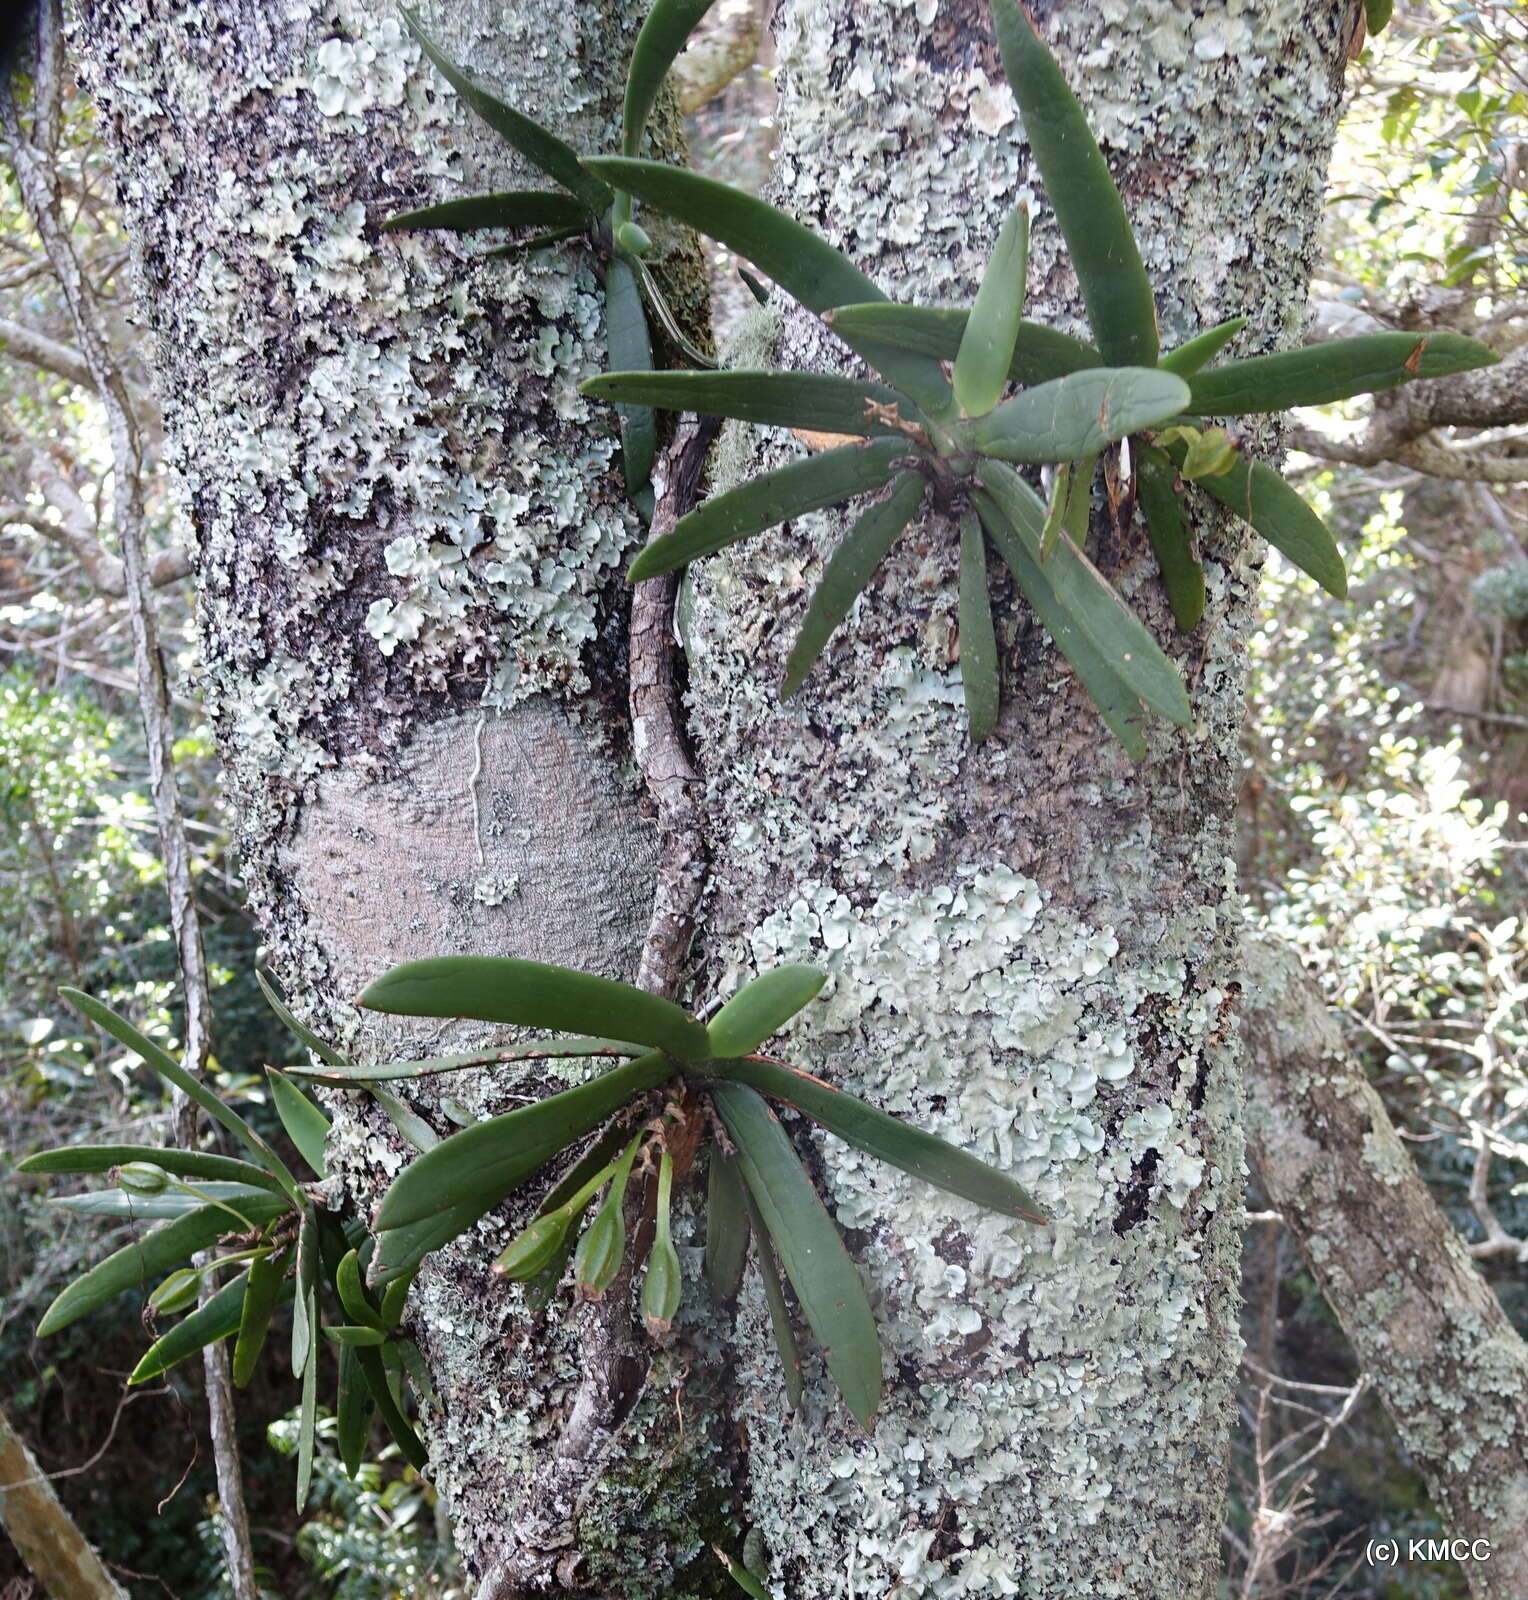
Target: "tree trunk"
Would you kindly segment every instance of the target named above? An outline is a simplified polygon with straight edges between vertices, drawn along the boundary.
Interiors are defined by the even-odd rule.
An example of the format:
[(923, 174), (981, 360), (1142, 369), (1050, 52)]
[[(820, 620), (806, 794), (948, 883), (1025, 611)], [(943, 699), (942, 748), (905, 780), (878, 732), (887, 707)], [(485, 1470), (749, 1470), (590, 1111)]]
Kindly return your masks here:
[[(1173, 636), (1142, 528), (1094, 525), (1100, 560), (1181, 660), (1199, 723), (1189, 736), (1157, 724), (1151, 759), (1137, 769), (1122, 755), (1021, 603), (1000, 602), (1005, 711), (996, 737), (972, 749), (959, 706), (955, 531), (934, 520), (904, 538), (800, 694), (782, 708), (776, 691), (798, 619), (841, 518), (824, 514), (691, 568), (681, 606), (698, 754), (708, 777), (715, 885), (706, 910), (708, 968), (723, 991), (738, 971), (796, 959), (827, 965), (837, 982), (791, 1033), (787, 1057), (1010, 1168), (1056, 1216), (1044, 1232), (981, 1214), (815, 1133), (821, 1171), (872, 1288), (889, 1351), (889, 1403), (869, 1438), (814, 1383), (804, 1417), (787, 1414), (773, 1361), (742, 1361), (736, 1412), (747, 1429), (750, 1515), (766, 1541), (778, 1590), (800, 1600), (851, 1595), (1208, 1596), (1216, 1589), (1232, 1381), (1238, 1359), (1237, 1268), (1242, 1139), (1230, 1006), (1240, 920), (1230, 857), (1245, 653), (1260, 554), (1225, 517), (1203, 518), (1211, 607), (1192, 637)], [(1157, 292), (1165, 346), (1236, 313), (1250, 315), (1249, 351), (1289, 341), (1300, 325), (1339, 87), (1342, 7), (1270, 0), (1244, 7), (1093, 3), (1031, 6), (1084, 104), (1122, 185)], [(980, 4), (867, 8), (854, 0), (786, 0), (779, 17), (780, 199), (843, 246), (890, 294), (926, 304), (968, 301), (1007, 209), (1035, 185)], [(1079, 331), (1074, 284), (1055, 228), (1042, 210), (1031, 259), (1037, 318)], [(788, 310), (778, 330), (758, 325), (738, 365), (840, 361), (816, 320)], [(724, 479), (795, 451), (753, 433), (723, 444)], [(763, 1301), (752, 1289), (740, 1315), (751, 1339), (762, 1339)]]
[(1293, 950), (1262, 938), (1247, 942), (1249, 1121), (1258, 1171), (1269, 1200), (1282, 1214), (1434, 1498), (1453, 1538), (1469, 1541), (1473, 1554), (1459, 1564), (1473, 1594), (1487, 1600), (1513, 1600), (1528, 1593), (1528, 1350), (1425, 1185), (1376, 1094), (1345, 1047), (1339, 1026)]
[[(755, 1289), (741, 1309), (734, 1414), (747, 1454), (698, 1414), (715, 1346), (664, 1367), (548, 1586), (578, 1578), (611, 1596), (724, 1592), (694, 1572), (738, 1464), (777, 1579), (796, 1600), (829, 1595), (1207, 1596), (1214, 1588), (1235, 1335), (1240, 1121), (1225, 1011), (1239, 928), (1228, 868), (1243, 664), (1257, 557), (1225, 518), (1205, 517), (1212, 606), (1200, 631), (1177, 643), (1201, 722), (1190, 738), (1158, 729), (1150, 762), (1129, 766), (1020, 604), (1001, 594), (1007, 708), (998, 737), (973, 752), (959, 711), (949, 529), (932, 523), (906, 541), (798, 702), (775, 704), (783, 652), (828, 530), (820, 518), (704, 565), (680, 602), (716, 869), (703, 944), (708, 988), (725, 993), (743, 968), (806, 956), (836, 970), (836, 988), (791, 1038), (792, 1057), (1010, 1166), (1057, 1214), (1044, 1234), (999, 1223), (823, 1144), (824, 1180), (875, 1290), (893, 1366), (889, 1405), (873, 1437), (860, 1436), (817, 1383), (800, 1420), (785, 1415)], [(608, 422), (573, 390), (603, 354), (597, 286), (564, 256), (483, 265), (452, 240), (372, 231), (390, 210), (527, 177), (466, 121), (381, 3), (231, 0), (186, 9), (89, 0), (85, 33), (117, 156), (176, 452), (197, 524), (206, 689), (226, 757), (249, 885), (279, 973), (322, 1029), (370, 1051), (347, 998), (390, 961), (449, 951), (516, 953), (631, 977), (647, 916), (656, 848), (628, 775), (618, 562), (640, 533), (622, 506)], [(1092, 114), (1142, 233), (1168, 343), (1226, 316), (1249, 313), (1248, 350), (1288, 341), (1299, 324), (1338, 89), (1342, 5), (1079, 2), (1034, 8)], [(1027, 170), (984, 7), (967, 0), (868, 9), (852, 0), (788, 0), (782, 12), (781, 194), (906, 299), (965, 297)], [(561, 1429), (578, 1374), (578, 1318), (530, 1330), (485, 1266), (505, 1225), (491, 1222), (426, 1265), (410, 1307), (439, 1395), (431, 1463), (471, 1562), (491, 1557)], [(607, 146), (637, 5), (581, 0), (556, 9), (473, 0), (452, 9), (445, 47), (577, 143)], [(406, 1159), (403, 1144), (370, 1106), (347, 1104), (333, 1153), (364, 1205)], [(1140, 531), (1100, 532), (1100, 558), (1166, 639), (1170, 627)], [(1033, 258), (1039, 316), (1076, 327), (1075, 289), (1053, 230), (1041, 222)], [(751, 337), (818, 366), (836, 359), (817, 326), (794, 316)], [(474, 1112), (551, 1086), (524, 1074), (449, 1087)], [(759, 459), (752, 435), (721, 452), (723, 479)], [(438, 1093), (415, 1100), (444, 1129)]]
[[(389, 0), (335, 5), (236, 0), (183, 8), (88, 0), (82, 20), (88, 79), (106, 112), (174, 456), (195, 521), (204, 686), (237, 815), (244, 878), (276, 972), (309, 1022), (362, 1055), (385, 1048), (383, 1028), (366, 1033), (350, 997), (394, 961), (449, 952), (516, 954), (630, 978), (646, 930), (657, 841), (639, 814), (625, 719), (623, 559), (642, 533), (624, 501), (609, 410), (579, 398), (576, 383), (604, 364), (603, 299), (587, 253), (541, 252), (521, 262), (481, 261), (482, 242), (435, 233), (377, 233), (388, 214), (458, 194), (545, 183), (468, 114), (413, 43)], [(486, 1262), (497, 1248), (480, 1236), (431, 1259), (412, 1292), (410, 1315), (439, 1396), (431, 1467), (470, 1563), (494, 1545), (572, 1399), (580, 1317), (528, 1334)], [(449, 54), (582, 148), (612, 147), (637, 9), (618, 0), (581, 0), (555, 8), (474, 0), (425, 15)], [(369, 1100), (343, 1099), (330, 1154), (365, 1212), (411, 1152)], [(444, 1134), (443, 1095), (476, 1111), (548, 1092), (545, 1074), (461, 1078), (413, 1099)], [(680, 307), (698, 303), (697, 257), (675, 245), (668, 264)], [(391, 1025), (420, 1054), (452, 1030)], [(673, 120), (659, 124), (659, 146), (674, 148)]]

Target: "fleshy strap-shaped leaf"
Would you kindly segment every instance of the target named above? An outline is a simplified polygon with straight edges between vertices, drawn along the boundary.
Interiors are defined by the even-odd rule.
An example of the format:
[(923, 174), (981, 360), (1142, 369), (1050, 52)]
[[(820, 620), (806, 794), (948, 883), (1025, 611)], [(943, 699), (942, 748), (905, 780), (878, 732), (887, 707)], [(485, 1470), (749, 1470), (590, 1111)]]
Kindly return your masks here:
[[(821, 314), (838, 305), (884, 299), (882, 292), (850, 259), (811, 229), (752, 195), (685, 169), (654, 162), (612, 157), (588, 159), (586, 166), (600, 177), (727, 246), (759, 268), (808, 309)], [(873, 366), (920, 405), (938, 410), (951, 393), (937, 362), (849, 338), (849, 342)]]
[[(1145, 704), (1179, 726), (1188, 726), (1193, 717), (1179, 672), (1145, 627), (1076, 545), (1063, 533), (1043, 571), (1058, 602), (1067, 610), (1115, 674)], [(979, 467), (977, 477), (1002, 508), (1007, 520), (1033, 562), (1039, 563), (1045, 523), (1045, 507), (1031, 487), (1007, 464), (990, 460)]]
[(928, 486), (921, 474), (909, 472), (895, 478), (890, 495), (867, 508), (833, 551), (822, 578), (811, 599), (788, 662), (780, 697), (787, 700), (803, 683), (859, 594), (865, 589), (885, 556), (919, 510)]
[(82, 991), (61, 985), (58, 993), (75, 1009), (108, 1032), (158, 1074), (183, 1093), (244, 1144), (259, 1165), (269, 1171), (289, 1197), (300, 1204), (300, 1195), (295, 1178), (269, 1144), (210, 1090), (164, 1051), (113, 1010)]
[[(468, 1216), (457, 1233), (503, 1198), (560, 1151), (592, 1130), (631, 1098), (673, 1076), (673, 1062), (655, 1052), (576, 1087), (462, 1130), (446, 1139), (411, 1164), (392, 1184), (376, 1217), (376, 1229), (384, 1234), (449, 1213), (453, 1220)], [(388, 1250), (384, 1238), (379, 1262)]]
[(267, 1073), (275, 1108), (285, 1130), (305, 1162), (321, 1180), (327, 1176), (324, 1151), (331, 1124), (328, 1116), (281, 1072), (268, 1068)]
[[(949, 361), (956, 359), (971, 314), (965, 308), (909, 306), (886, 301), (840, 306), (825, 314), (825, 323), (851, 343), (867, 340)], [(1021, 319), (1008, 374), (1009, 382), (1033, 386), (1104, 364), (1095, 347), (1045, 325)]]
[(872, 1426), (882, 1398), (881, 1350), (874, 1316), (855, 1265), (783, 1128), (765, 1102), (750, 1089), (737, 1084), (717, 1083), (712, 1089), (713, 1101), (737, 1147), (739, 1167), (764, 1225), (760, 1240), (772, 1239), (805, 1317), (822, 1349), (830, 1372), (852, 1414), (867, 1429)]
[(1029, 215), (1026, 206), (1015, 207), (1000, 231), (960, 343), (954, 364), (952, 384), (962, 416), (983, 416), (997, 404), (1005, 388), (1018, 337), (1025, 294), (1028, 255)]
[[(640, 290), (634, 273), (624, 260), (612, 258), (607, 265), (605, 298), (609, 362), (613, 371), (649, 371), (653, 365), (650, 338)], [(629, 498), (635, 499), (647, 488), (657, 447), (656, 419), (648, 405), (618, 404), (617, 409), (621, 427), (623, 480)]]
[(1014, 0), (990, 0), (1000, 54), (1023, 121), (1023, 128), (1069, 251), (1095, 336), (1105, 361), (1115, 365), (1153, 366), (1159, 353), (1153, 294), (1120, 195), (1085, 117), (1053, 56)]
[(762, 425), (866, 436), (895, 435), (898, 431), (884, 417), (895, 408), (905, 408), (905, 398), (890, 387), (831, 374), (766, 370), (729, 369), (724, 371), (616, 372), (583, 381), (580, 393), (606, 401), (733, 418)]
[(978, 743), (988, 738), (996, 725), (999, 707), (999, 685), (996, 643), (987, 580), (984, 543), (981, 527), (975, 513), (967, 513), (961, 517), (959, 595), (960, 656), (965, 703), (971, 739)]
[(908, 447), (905, 440), (894, 438), (836, 448), (765, 473), (713, 498), (678, 521), (673, 530), (646, 546), (633, 562), (627, 577), (634, 582), (679, 568), (784, 521), (848, 500), (883, 485)]
[(1212, 361), (1247, 323), (1248, 317), (1242, 316), (1224, 322), (1200, 333), (1172, 351), (1162, 355), (1158, 364), (1161, 369), (1189, 379)]
[(1191, 383), (1191, 400), (1183, 409), (1192, 414), (1233, 415), (1280, 411), (1294, 406), (1323, 405), (1365, 393), (1388, 390), (1418, 379), (1437, 378), (1492, 365), (1501, 358), (1482, 343), (1455, 333), (1419, 334), (1397, 332), (1363, 335), (1239, 361), (1195, 375)]
[(734, 1159), (712, 1144), (709, 1156), (706, 1214), (705, 1273), (712, 1292), (719, 1302), (730, 1304), (738, 1294), (746, 1262), (750, 1230), (741, 1181)]
[[(1194, 480), (1198, 486), (1237, 514), (1337, 599), (1347, 598), (1347, 579), (1343, 558), (1329, 530), (1303, 498), (1276, 471), (1262, 463), (1242, 460), (1227, 473)], [(1187, 449), (1181, 440), (1166, 447), (1174, 463), (1181, 467)]]
[(1036, 463), (1075, 460), (1099, 453), (1105, 445), (1178, 415), (1189, 402), (1189, 387), (1181, 377), (1154, 368), (1095, 368), (1027, 389), (972, 425), (971, 434), (981, 452), (1005, 461)]
[(1167, 456), (1156, 446), (1139, 447), (1136, 456), (1138, 499), (1144, 513), (1153, 550), (1178, 629), (1190, 632), (1203, 617), (1206, 595), (1203, 569), (1193, 554), (1179, 496), (1175, 487), (1176, 471)]
[(127, 1378), (130, 1386), (156, 1378), (205, 1347), (233, 1335), (239, 1329), (248, 1275), (242, 1272), (154, 1342)]
[(110, 1146), (71, 1146), (33, 1154), (18, 1164), (16, 1171), (29, 1174), (63, 1174), (96, 1173), (136, 1162), (149, 1163), (174, 1176), (247, 1185), (280, 1195), (286, 1194), (280, 1183), (267, 1170), (242, 1161), (206, 1152), (178, 1150), (172, 1147), (114, 1145)]
[(552, 132), (473, 83), (434, 43), (411, 11), (402, 8), (402, 16), (428, 58), (475, 113), (526, 158), (584, 204), (595, 216), (601, 216), (611, 207), (614, 197), (608, 186), (584, 168), (576, 151)]
[(639, 155), (643, 132), (666, 75), (692, 34), (715, 0), (656, 0), (639, 32), (628, 67), (623, 116), (623, 153), (630, 158)]
[[(208, 1205), (165, 1223), (111, 1254), (65, 1288), (47, 1309), (37, 1327), (37, 1337), (45, 1337), (64, 1328), (126, 1290), (166, 1272), (213, 1244), (237, 1225), (222, 1206)], [(240, 1206), (241, 1215), (253, 1226), (263, 1225), (287, 1209), (285, 1200), (274, 1196), (262, 1196)]]
[(1048, 1220), (1043, 1210), (1016, 1181), (947, 1141), (926, 1132), (812, 1076), (777, 1062), (750, 1056), (718, 1063), (716, 1071), (728, 1081), (744, 1084), (797, 1109), (846, 1142), (929, 1183), (1000, 1214), (1043, 1225)]
[(682, 1057), (706, 1052), (705, 1027), (672, 1003), (624, 983), (560, 967), (514, 958), (460, 956), (432, 958), (397, 965), (371, 984), (357, 1003), (375, 1011), (425, 1017), (453, 1017), (621, 1038)]
[(990, 538), (1002, 555), (1019, 588), (1097, 706), (1102, 719), (1133, 761), (1144, 760), (1147, 752), (1140, 700), (1128, 687), (1057, 596), (1045, 568), (1020, 537), (999, 501), (980, 491), (972, 498)]
[(826, 982), (826, 973), (805, 963), (780, 965), (745, 983), (718, 1011), (707, 1026), (710, 1053), (714, 1056), (746, 1055), (755, 1050), (816, 997)]

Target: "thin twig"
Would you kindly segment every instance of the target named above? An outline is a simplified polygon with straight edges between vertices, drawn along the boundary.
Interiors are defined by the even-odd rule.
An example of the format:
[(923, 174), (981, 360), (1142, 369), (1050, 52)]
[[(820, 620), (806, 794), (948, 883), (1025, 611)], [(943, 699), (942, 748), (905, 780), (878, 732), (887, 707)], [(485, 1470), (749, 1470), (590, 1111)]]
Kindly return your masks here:
[[(510, 1527), (502, 1557), (486, 1572), (477, 1600), (521, 1600), (571, 1587), (580, 1563), (574, 1531), (580, 1508), (604, 1469), (625, 1422), (641, 1397), (650, 1364), (649, 1347), (632, 1316), (632, 1286), (647, 1247), (640, 1226), (616, 1281), (589, 1309), (581, 1344), (581, 1377), (566, 1423), (551, 1456), (522, 1499)], [(672, 998), (681, 979), (706, 870), (705, 840), (696, 789), (699, 780), (686, 752), (675, 667), (673, 612), (678, 580), (668, 576), (638, 584), (633, 598), (628, 651), (634, 750), (662, 833), (652, 915), (639, 966), (638, 986)], [(696, 501), (705, 458), (718, 428), (714, 419), (684, 419), (662, 460), (651, 536), (667, 532)], [(645, 1185), (636, 1185), (628, 1203), (628, 1222), (638, 1221), (645, 1211)]]

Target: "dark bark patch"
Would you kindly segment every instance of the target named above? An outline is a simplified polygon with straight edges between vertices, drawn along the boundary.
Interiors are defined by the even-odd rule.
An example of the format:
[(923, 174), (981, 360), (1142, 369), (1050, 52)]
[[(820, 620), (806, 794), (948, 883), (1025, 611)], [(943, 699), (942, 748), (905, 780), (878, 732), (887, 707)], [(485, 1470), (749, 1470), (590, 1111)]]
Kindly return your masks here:
[(1122, 1238), (1128, 1231), (1146, 1221), (1153, 1187), (1153, 1180), (1160, 1158), (1156, 1148), (1148, 1148), (1134, 1164), (1130, 1180), (1121, 1188), (1118, 1198), (1119, 1208), (1112, 1225), (1115, 1233)]

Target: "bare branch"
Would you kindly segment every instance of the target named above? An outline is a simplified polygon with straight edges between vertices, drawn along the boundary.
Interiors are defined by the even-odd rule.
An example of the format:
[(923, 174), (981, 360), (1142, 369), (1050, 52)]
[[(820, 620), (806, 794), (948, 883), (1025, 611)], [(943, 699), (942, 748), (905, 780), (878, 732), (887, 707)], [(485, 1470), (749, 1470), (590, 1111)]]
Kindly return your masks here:
[(95, 386), (89, 367), (77, 351), (23, 324), (10, 319), (0, 318), (0, 349), (12, 357), (64, 378), (80, 387), (93, 390)]

